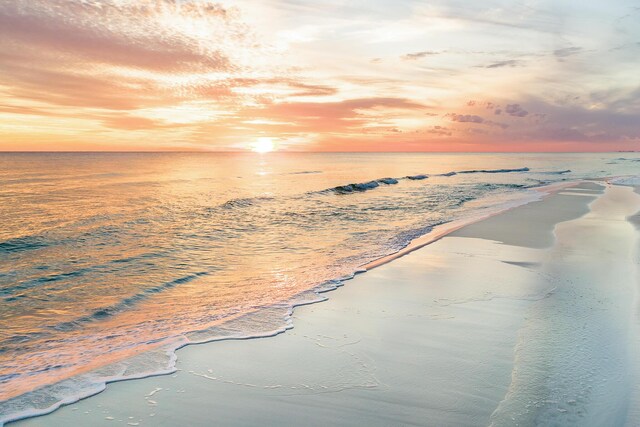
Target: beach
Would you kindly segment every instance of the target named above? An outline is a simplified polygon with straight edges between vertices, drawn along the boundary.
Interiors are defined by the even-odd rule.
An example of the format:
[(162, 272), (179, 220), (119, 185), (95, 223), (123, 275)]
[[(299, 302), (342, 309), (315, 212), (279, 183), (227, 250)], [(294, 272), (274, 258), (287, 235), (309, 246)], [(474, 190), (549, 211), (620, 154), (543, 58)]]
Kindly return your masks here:
[(212, 426), (640, 426), (640, 294), (640, 115), (638, 2), (414, 0), (369, 2), (288, 0), (0, 0), (0, 426)]
[(520, 425), (635, 425), (639, 419), (636, 358), (638, 351), (637, 287), (638, 279), (638, 227), (633, 217), (640, 209), (640, 196), (633, 187), (592, 180), (561, 189), (542, 200), (524, 205), (452, 232), (433, 243), (350, 279), (340, 289), (326, 294), (328, 301), (294, 308), (291, 329), (274, 337), (214, 342), (184, 347), (177, 352), (177, 371), (169, 375), (109, 384), (104, 392), (41, 417), (18, 421), (10, 426), (215, 425), (431, 425), (435, 426)]

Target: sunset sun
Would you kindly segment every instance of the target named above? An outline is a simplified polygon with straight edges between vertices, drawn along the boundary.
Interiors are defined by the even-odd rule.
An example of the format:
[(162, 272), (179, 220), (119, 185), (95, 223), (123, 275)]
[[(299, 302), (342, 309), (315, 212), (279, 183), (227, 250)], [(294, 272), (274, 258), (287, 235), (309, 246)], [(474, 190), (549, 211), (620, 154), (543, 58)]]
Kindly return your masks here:
[(252, 151), (259, 153), (265, 153), (269, 152), (274, 151), (274, 145), (273, 138), (267, 137), (259, 137), (251, 146)]

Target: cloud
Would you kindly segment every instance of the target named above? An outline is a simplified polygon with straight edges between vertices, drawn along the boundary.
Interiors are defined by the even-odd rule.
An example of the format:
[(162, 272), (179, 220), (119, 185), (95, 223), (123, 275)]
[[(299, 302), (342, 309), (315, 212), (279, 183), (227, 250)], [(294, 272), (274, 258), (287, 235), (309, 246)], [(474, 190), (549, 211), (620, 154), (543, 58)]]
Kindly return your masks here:
[(566, 18), (560, 13), (552, 8), (536, 8), (527, 3), (499, 2), (471, 2), (464, 0), (447, 0), (426, 3), (415, 8), (426, 18), (437, 18), (441, 21), (447, 21), (464, 29), (493, 27), (497, 30), (509, 31), (513, 34), (523, 31), (532, 31), (543, 34), (560, 34), (564, 29)]
[[(619, 111), (605, 107), (597, 109), (589, 109), (582, 105), (555, 105), (539, 100), (528, 101), (543, 115), (542, 120), (532, 122), (530, 129), (524, 132), (534, 139), (594, 142), (607, 143), (632, 140), (640, 142), (639, 111)], [(620, 95), (621, 98), (629, 98), (630, 94)], [(610, 103), (615, 103), (617, 99), (610, 99)]]
[(455, 113), (451, 113), (447, 115), (449, 116), (452, 122), (471, 123), (484, 123), (484, 119), (480, 116), (476, 115), (463, 115)]
[(283, 93), (290, 97), (309, 97), (335, 95), (338, 91), (337, 87), (319, 84), (306, 83), (292, 78), (282, 77), (260, 78), (249, 78), (237, 77), (220, 81), (220, 86), (229, 88), (232, 91), (251, 89), (264, 89), (268, 92), (271, 90)]
[(491, 101), (486, 101), (469, 100), (466, 104), (467, 107), (479, 107), (483, 108), (487, 110), (494, 110), (501, 107), (500, 106), (500, 105), (495, 103)]
[(452, 132), (449, 128), (442, 126), (436, 125), (426, 130), (427, 133), (444, 136), (452, 136)]
[(132, 79), (124, 81), (116, 79), (109, 79), (99, 75), (93, 76), (71, 70), (60, 71), (28, 66), (27, 64), (20, 64), (3, 62), (0, 66), (0, 83), (9, 86), (8, 92), (15, 98), (52, 104), (62, 106), (90, 107), (123, 110), (134, 109), (143, 106), (155, 105), (168, 101), (157, 96), (161, 88), (156, 88), (153, 82), (141, 79)]
[(164, 20), (171, 16), (209, 24), (213, 29), (237, 25), (226, 10), (215, 3), (203, 2), (199, 8), (195, 3), (164, 2), (159, 0), (140, 3), (94, 3), (65, 0), (35, 0), (23, 1), (17, 0), (0, 4), (0, 34), (4, 51), (21, 52), (24, 48), (37, 49), (47, 56), (55, 56), (73, 62), (110, 64), (116, 66), (136, 67), (150, 70), (180, 72), (198, 67), (204, 70), (229, 70), (232, 66), (227, 57), (213, 44), (207, 44), (199, 37), (189, 33), (187, 28), (167, 26)]
[(401, 59), (404, 60), (411, 61), (420, 59), (424, 58), (428, 56), (437, 55), (441, 53), (442, 52), (430, 51), (419, 51), (421, 52), (408, 53), (404, 55), (401, 56)]
[(455, 113), (450, 113), (445, 116), (450, 118), (452, 122), (464, 123), (468, 123), (483, 124), (483, 125), (505, 129), (509, 127), (509, 125), (502, 123), (489, 120), (477, 115), (470, 115), (472, 114), (463, 115)]
[(301, 131), (312, 131), (337, 132), (356, 129), (361, 130), (365, 125), (370, 126), (376, 123), (382, 123), (383, 127), (388, 129), (389, 125), (383, 125), (386, 119), (402, 112), (426, 109), (424, 105), (401, 98), (361, 98), (334, 102), (294, 102), (276, 103), (252, 109), (245, 109), (240, 113), (243, 118), (266, 120), (277, 122), (289, 122), (282, 129)]
[(640, 116), (640, 86), (633, 88), (610, 88), (606, 90), (590, 93), (587, 102), (606, 108), (608, 110), (620, 113), (636, 114)]
[(449, 117), (451, 121), (461, 123), (469, 123), (482, 124), (488, 126), (498, 127), (502, 129), (507, 129), (508, 125), (494, 121), (488, 120), (478, 115), (464, 114), (450, 113), (445, 116)]
[(528, 115), (528, 111), (524, 110), (519, 104), (507, 104), (505, 108), (505, 112), (510, 115), (516, 117), (524, 117)]
[[(555, 103), (539, 98), (530, 97), (522, 100), (532, 112), (525, 112), (519, 103), (507, 104), (505, 110), (518, 119), (511, 121), (509, 128), (503, 127), (504, 132), (492, 134), (493, 140), (505, 144), (515, 141), (552, 143), (627, 144), (640, 143), (640, 126), (638, 126), (640, 114), (640, 89), (591, 94), (588, 98), (593, 102), (597, 101), (599, 108), (593, 108), (588, 100), (582, 99), (572, 104), (567, 102)], [(614, 108), (622, 102), (626, 108), (622, 109)], [(633, 145), (624, 145), (630, 149)], [(482, 124), (487, 123), (486, 118)], [(525, 120), (519, 119), (526, 116)]]
[(163, 124), (157, 121), (148, 118), (129, 116), (116, 116), (114, 117), (109, 117), (104, 119), (103, 122), (106, 127), (127, 130), (133, 131), (134, 130), (139, 130), (156, 129), (164, 126)]
[(557, 49), (553, 51), (553, 55), (558, 58), (563, 58), (578, 54), (582, 52), (584, 50), (580, 47), (565, 47), (567, 48), (563, 48)]
[(503, 68), (508, 67), (510, 68), (522, 66), (524, 65), (524, 62), (519, 60), (505, 60), (503, 61), (499, 61), (485, 66), (482, 68)]
[(247, 26), (242, 22), (234, 11), (207, 0), (199, 1), (192, 0), (176, 1), (165, 0), (102, 2), (81, 2), (69, 0), (17, 0), (0, 4), (0, 86), (6, 87), (12, 98), (70, 107), (89, 107), (122, 110), (176, 103), (192, 97), (223, 98), (231, 94), (227, 82), (213, 81), (205, 76), (215, 73), (237, 73), (245, 68), (232, 57), (239, 48), (244, 46), (249, 53), (256, 44)]
[(0, 104), (0, 112), (14, 114), (28, 115), (43, 116), (56, 116), (59, 114), (39, 108), (22, 106), (16, 105), (12, 105)]
[(489, 126), (497, 127), (504, 130), (505, 129), (509, 128), (509, 125), (504, 123), (497, 122), (488, 120), (485, 120), (484, 123)]

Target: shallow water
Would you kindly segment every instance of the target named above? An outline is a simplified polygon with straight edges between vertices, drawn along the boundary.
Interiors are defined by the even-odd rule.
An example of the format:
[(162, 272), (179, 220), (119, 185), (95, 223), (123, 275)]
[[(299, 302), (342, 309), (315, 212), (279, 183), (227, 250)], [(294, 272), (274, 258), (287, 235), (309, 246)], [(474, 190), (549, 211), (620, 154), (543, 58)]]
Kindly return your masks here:
[[(111, 154), (0, 154), (0, 323), (0, 421), (14, 414), (46, 409), (62, 400), (99, 390), (105, 378), (139, 376), (169, 368), (171, 351), (184, 343), (216, 338), (224, 324), (228, 333), (248, 336), (268, 333), (282, 327), (282, 318), (291, 302), (314, 298), (305, 292), (327, 282), (347, 276), (368, 262), (401, 249), (414, 238), (429, 232), (433, 226), (525, 197), (535, 186), (577, 178), (636, 174), (638, 154), (494, 154), (488, 155), (410, 154), (274, 154), (264, 155), (168, 153), (162, 154)], [(103, 373), (92, 378), (81, 375), (100, 367)], [(68, 377), (74, 381), (50, 385)]]

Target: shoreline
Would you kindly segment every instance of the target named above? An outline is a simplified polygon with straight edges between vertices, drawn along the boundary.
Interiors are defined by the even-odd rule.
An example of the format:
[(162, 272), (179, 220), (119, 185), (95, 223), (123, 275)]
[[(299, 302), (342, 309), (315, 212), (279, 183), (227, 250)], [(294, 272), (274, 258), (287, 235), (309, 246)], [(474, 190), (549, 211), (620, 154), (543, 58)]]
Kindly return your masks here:
[(522, 199), (512, 203), (508, 203), (504, 206), (499, 206), (487, 213), (457, 220), (434, 227), (430, 232), (411, 241), (407, 246), (392, 254), (383, 257), (363, 265), (362, 268), (366, 271), (377, 267), (383, 265), (437, 241), (446, 236), (465, 227), (528, 204), (543, 200), (547, 197), (565, 189), (572, 187), (588, 180), (578, 180), (552, 184), (540, 187), (530, 188), (540, 194), (539, 198)]
[[(402, 258), (409, 254), (416, 253), (420, 249), (439, 241), (445, 237), (449, 236), (457, 231), (492, 218), (498, 217), (506, 212), (512, 212), (517, 209), (530, 204), (543, 201), (549, 197), (555, 195), (568, 188), (576, 186), (585, 181), (574, 181), (536, 188), (535, 190), (543, 194), (539, 197), (521, 200), (506, 207), (502, 207), (489, 213), (452, 222), (435, 227), (431, 232), (414, 240), (406, 247), (395, 253), (363, 266), (363, 271), (357, 270), (353, 276), (331, 282), (331, 286), (324, 289), (320, 286), (306, 292), (316, 294), (317, 300), (308, 300), (290, 305), (285, 316), (283, 327), (258, 336), (231, 337), (215, 338), (198, 342), (190, 342), (182, 344), (174, 350), (172, 358), (173, 366), (161, 373), (153, 373), (135, 378), (118, 378), (110, 381), (106, 381), (103, 388), (88, 396), (64, 403), (58, 406), (66, 406), (99, 394), (107, 388), (105, 384), (114, 384), (126, 382), (134, 379), (159, 377), (174, 374), (178, 371), (174, 365), (177, 358), (176, 351), (189, 347), (198, 347), (202, 344), (227, 341), (242, 341), (257, 338), (273, 337), (293, 328), (292, 319), (297, 316), (293, 313), (301, 307), (328, 300), (322, 294), (335, 289), (343, 285), (343, 281), (352, 280), (356, 277), (365, 277), (358, 273), (373, 271), (378, 267), (386, 265), (391, 261)], [(40, 416), (31, 414), (17, 419), (33, 419)], [(59, 408), (53, 408), (49, 414)], [(276, 304), (280, 309), (283, 304)]]

